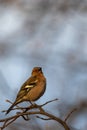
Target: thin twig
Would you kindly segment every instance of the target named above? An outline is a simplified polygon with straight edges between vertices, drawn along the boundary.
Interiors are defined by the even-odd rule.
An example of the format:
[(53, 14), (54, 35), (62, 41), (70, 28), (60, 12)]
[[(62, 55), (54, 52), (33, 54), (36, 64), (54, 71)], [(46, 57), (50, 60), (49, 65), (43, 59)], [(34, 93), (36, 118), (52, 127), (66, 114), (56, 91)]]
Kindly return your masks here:
[(4, 128), (6, 127), (17, 119), (17, 117), (14, 117), (16, 118), (12, 118), (14, 119), (12, 120), (5, 125)]
[(35, 117), (43, 120), (53, 120), (50, 118), (45, 118), (38, 116)]
[(45, 103), (39, 106), (41, 106), (42, 107), (48, 104), (49, 103), (59, 100), (57, 98), (49, 101), (48, 101)]
[(64, 120), (66, 122), (68, 120), (72, 113), (76, 111), (78, 109), (76, 108), (75, 108), (71, 111), (70, 112), (66, 117)]

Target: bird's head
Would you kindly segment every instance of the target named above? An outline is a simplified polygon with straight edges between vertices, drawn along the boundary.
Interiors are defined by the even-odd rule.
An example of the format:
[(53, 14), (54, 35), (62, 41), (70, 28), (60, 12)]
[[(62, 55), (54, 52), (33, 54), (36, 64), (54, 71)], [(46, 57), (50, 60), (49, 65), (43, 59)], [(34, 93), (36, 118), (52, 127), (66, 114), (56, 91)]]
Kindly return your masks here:
[(32, 75), (34, 76), (42, 73), (42, 68), (40, 67), (34, 67), (32, 71)]

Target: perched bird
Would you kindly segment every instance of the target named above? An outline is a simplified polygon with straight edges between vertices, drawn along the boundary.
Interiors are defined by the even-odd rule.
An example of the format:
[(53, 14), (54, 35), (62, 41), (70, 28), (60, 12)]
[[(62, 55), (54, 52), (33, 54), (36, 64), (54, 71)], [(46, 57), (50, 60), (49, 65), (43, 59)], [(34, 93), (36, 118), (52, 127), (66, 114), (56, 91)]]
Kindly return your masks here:
[(32, 103), (32, 101), (36, 101), (37, 100), (44, 94), (46, 87), (46, 79), (42, 71), (42, 68), (40, 67), (34, 67), (31, 74), (31, 77), (25, 81), (25, 82), (21, 87), (18, 93), (15, 101), (14, 102), (7, 111), (6, 114), (7, 114), (11, 111), (14, 106), (20, 103), (26, 101), (30, 101), (28, 102)]

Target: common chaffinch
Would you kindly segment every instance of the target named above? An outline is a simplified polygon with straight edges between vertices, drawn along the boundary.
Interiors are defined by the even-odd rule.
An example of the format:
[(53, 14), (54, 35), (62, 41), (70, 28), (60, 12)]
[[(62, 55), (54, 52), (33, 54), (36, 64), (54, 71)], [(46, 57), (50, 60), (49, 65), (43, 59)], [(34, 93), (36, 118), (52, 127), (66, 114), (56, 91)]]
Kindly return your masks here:
[(37, 100), (44, 94), (46, 87), (46, 79), (42, 71), (42, 68), (40, 67), (34, 67), (31, 74), (30, 78), (25, 81), (25, 82), (21, 87), (18, 93), (15, 101), (14, 102), (7, 111), (6, 114), (7, 114), (11, 111), (14, 106), (20, 103), (26, 101), (30, 101), (28, 102), (32, 103), (32, 101), (36, 101)]

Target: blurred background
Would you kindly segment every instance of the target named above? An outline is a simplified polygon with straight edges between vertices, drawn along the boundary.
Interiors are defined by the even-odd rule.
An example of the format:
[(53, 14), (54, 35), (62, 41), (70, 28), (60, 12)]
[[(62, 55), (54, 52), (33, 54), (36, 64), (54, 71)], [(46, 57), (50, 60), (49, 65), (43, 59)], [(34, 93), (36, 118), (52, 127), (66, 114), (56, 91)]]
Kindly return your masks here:
[[(74, 108), (78, 108), (78, 111), (74, 112), (67, 122), (71, 130), (86, 130), (87, 126), (87, 0), (14, 0), (0, 0), (0, 111), (8, 109), (8, 107), (11, 105), (5, 101), (8, 99), (14, 101), (18, 91), (19, 91), (20, 87), (25, 80), (30, 76), (32, 68), (36, 66), (41, 66), (45, 75), (47, 79), (47, 89), (43, 97), (37, 101), (38, 104), (42, 104), (49, 100), (57, 98), (59, 99), (57, 102), (51, 103), (44, 107), (50, 113), (54, 114), (62, 119), (64, 119), (69, 112)], [(32, 117), (30, 121), (26, 122), (21, 118), (6, 128), (8, 130), (14, 129), (19, 130), (19, 129), (24, 130), (28, 130), (26, 129), (33, 130), (37, 129), (40, 130), (63, 130), (64, 128), (54, 121), (43, 121), (39, 119)], [(4, 113), (0, 112), (0, 118), (6, 117)], [(8, 115), (13, 115), (14, 112), (12, 112)]]

